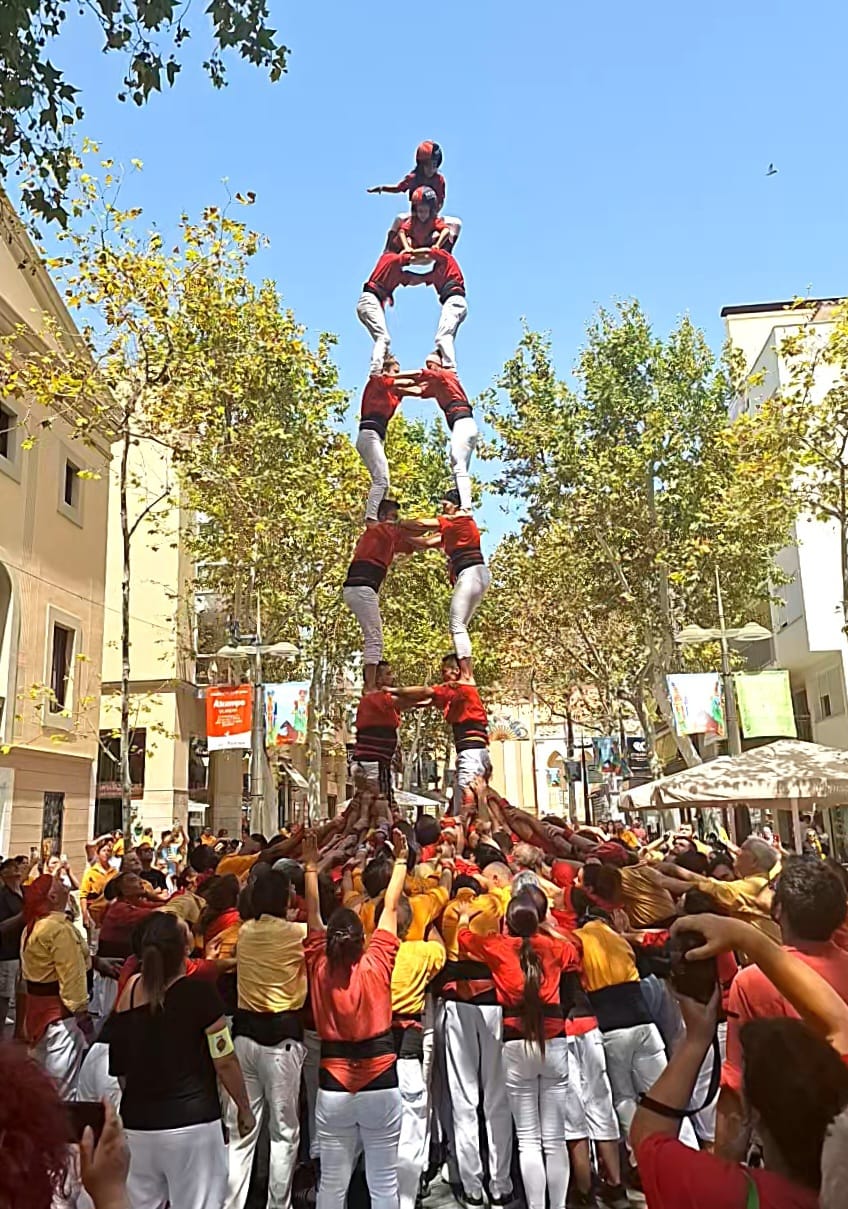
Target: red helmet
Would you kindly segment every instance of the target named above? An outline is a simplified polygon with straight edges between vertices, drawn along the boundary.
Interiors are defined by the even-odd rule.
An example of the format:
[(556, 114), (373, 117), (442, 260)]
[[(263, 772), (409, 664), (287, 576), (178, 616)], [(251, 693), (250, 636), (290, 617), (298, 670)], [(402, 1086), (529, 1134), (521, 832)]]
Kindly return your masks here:
[(416, 151), (416, 163), (419, 165), (428, 160), (433, 160), (437, 171), (441, 165), (443, 156), (439, 144), (431, 141), (424, 141), (418, 147)]
[(438, 213), (438, 201), (437, 196), (433, 189), (426, 186), (420, 186), (413, 191), (411, 198), (411, 206), (413, 210), (420, 204), (425, 204), (429, 206), (433, 217)]

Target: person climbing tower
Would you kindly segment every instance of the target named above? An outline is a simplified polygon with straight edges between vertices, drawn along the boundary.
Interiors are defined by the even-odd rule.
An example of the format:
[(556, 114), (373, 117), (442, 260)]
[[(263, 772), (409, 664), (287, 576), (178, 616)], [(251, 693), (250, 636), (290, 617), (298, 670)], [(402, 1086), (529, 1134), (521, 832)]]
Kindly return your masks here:
[(440, 354), (436, 352), (427, 357), (424, 368), (412, 371), (397, 373), (393, 381), (394, 389), (404, 396), (435, 399), (444, 414), (450, 433), (449, 453), (452, 472), (459, 497), (458, 502), (462, 509), (470, 512), (472, 505), (470, 463), (479, 435), (470, 402), (455, 370), (444, 368)]
[(380, 374), (371, 374), (364, 389), (361, 404), (359, 430), (356, 448), (370, 475), (371, 485), (367, 498), (365, 518), (366, 522), (377, 521), (379, 505), (390, 490), (389, 468), (384, 446), (388, 425), (401, 401), (401, 394), (396, 386), (395, 376), (399, 370), (399, 364), (391, 354), (386, 357)]
[(412, 286), (424, 283), (424, 276), (406, 272), (411, 259), (410, 254), (384, 253), (379, 259), (368, 279), (364, 284), (356, 309), (357, 316), (366, 328), (374, 341), (369, 372), (376, 376), (383, 372), (383, 365), (390, 351), (391, 340), (386, 321), (385, 312), (386, 305), (393, 305), (394, 291), (400, 286)]
[[(439, 144), (431, 141), (423, 141), (416, 149), (416, 167), (395, 185), (382, 185), (369, 188), (367, 192), (373, 194), (408, 194), (411, 199), (416, 190), (422, 187), (428, 187), (434, 192), (437, 204), (437, 212), (441, 213), (445, 201), (446, 191), (446, 182), (439, 170), (443, 159), (443, 154)], [(462, 225), (460, 218), (443, 216), (443, 221), (450, 230), (451, 239), (453, 244), (458, 240)], [(387, 238), (386, 251), (390, 251), (393, 239), (408, 216), (403, 212), (395, 218)]]
[(419, 283), (433, 286), (442, 305), (435, 340), (436, 350), (440, 353), (442, 368), (456, 371), (455, 339), (458, 329), (467, 316), (467, 307), (464, 277), (459, 265), (453, 256), (443, 248), (433, 248), (431, 257), (435, 263), (429, 271), (416, 276)]

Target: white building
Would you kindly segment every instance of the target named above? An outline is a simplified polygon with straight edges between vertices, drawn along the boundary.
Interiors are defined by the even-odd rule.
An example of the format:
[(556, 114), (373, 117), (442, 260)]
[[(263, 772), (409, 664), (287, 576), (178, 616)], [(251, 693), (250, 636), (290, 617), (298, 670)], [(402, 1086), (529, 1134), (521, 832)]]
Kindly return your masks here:
[[(790, 581), (774, 590), (781, 603), (772, 606), (773, 643), (755, 643), (748, 652), (750, 667), (773, 666), (789, 670), (799, 738), (848, 749), (848, 645), (843, 628), (841, 568), (838, 527), (801, 515), (794, 524), (794, 544), (781, 551), (777, 561)], [(744, 355), (748, 375), (759, 379), (747, 398), (736, 403), (734, 414), (746, 408), (751, 411), (790, 384), (790, 365), (781, 351), (783, 339), (807, 327), (812, 342), (827, 341), (833, 329), (834, 308), (843, 300), (809, 300), (799, 307), (791, 301), (726, 307), (721, 311), (730, 340)], [(816, 371), (814, 398), (822, 398), (834, 382), (832, 367), (820, 366)]]

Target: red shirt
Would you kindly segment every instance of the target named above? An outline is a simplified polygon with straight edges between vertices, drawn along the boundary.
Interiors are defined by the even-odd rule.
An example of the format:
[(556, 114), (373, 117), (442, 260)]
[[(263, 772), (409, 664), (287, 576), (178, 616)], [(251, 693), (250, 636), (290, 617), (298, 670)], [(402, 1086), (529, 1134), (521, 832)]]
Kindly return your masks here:
[(576, 883), (578, 871), (567, 862), (562, 860), (555, 861), (551, 864), (551, 879), (553, 883), (563, 890), (563, 907), (552, 912), (558, 924), (568, 931), (576, 931), (578, 924), (577, 915), (572, 905), (571, 893)]
[[(364, 288), (373, 290), (383, 301), (391, 299), (395, 289), (402, 285), (408, 284), (413, 278), (405, 270), (405, 266), (408, 262), (408, 254), (389, 252), (382, 255), (375, 266)], [(420, 280), (416, 276), (415, 281)]]
[(400, 230), (407, 235), (413, 248), (429, 248), (437, 234), (446, 228), (446, 224), (441, 218), (434, 217), (424, 221), (419, 220), (416, 216), (412, 215), (401, 224)]
[(132, 950), (132, 932), (137, 925), (148, 917), (150, 912), (162, 904), (144, 899), (135, 904), (116, 899), (107, 905), (103, 918), (99, 938), (99, 952), (103, 958), (129, 956)]
[(479, 550), (481, 539), (480, 532), (473, 518), (465, 515), (439, 516), (438, 521), (443, 547), (448, 556), (463, 550)]
[(456, 682), (451, 682), (433, 686), (431, 691), (433, 704), (441, 710), (446, 721), (451, 725), (472, 721), (481, 723), (486, 726), (488, 721), (486, 709), (475, 685)]
[(761, 1169), (749, 1169), (721, 1159), (706, 1151), (691, 1149), (672, 1136), (658, 1133), (644, 1138), (636, 1152), (636, 1158), (648, 1209), (745, 1209), (751, 1180), (756, 1186), (760, 1209), (817, 1209), (819, 1201), (816, 1193), (793, 1183), (781, 1176)]
[(369, 378), (362, 395), (360, 418), (360, 427), (374, 428), (384, 438), (388, 424), (401, 402), (401, 396), (394, 388), (394, 379), (387, 375), (374, 375)]
[(416, 377), (424, 398), (434, 398), (445, 415), (449, 426), (452, 429), (457, 419), (472, 416), (473, 411), (462, 385), (455, 371), (440, 368), (436, 369), (425, 367)]
[(367, 527), (358, 540), (344, 586), (371, 586), (377, 591), (385, 578), (386, 573), (396, 554), (410, 552), (414, 549), (405, 533), (397, 524), (383, 521)]
[[(731, 986), (728, 1001), (727, 1056), (722, 1068), (721, 1084), (739, 1092), (742, 1084), (742, 1052), (740, 1042), (740, 1028), (746, 1021), (770, 1017), (786, 1017), (798, 1019), (799, 1015), (756, 965), (751, 965), (738, 972)], [(848, 954), (831, 941), (825, 942), (803, 942), (800, 947), (784, 946), (787, 951), (797, 956), (829, 983), (844, 1001), (848, 1004)]]
[(400, 713), (393, 698), (383, 689), (378, 689), (362, 696), (357, 707), (356, 722), (356, 741), (353, 754), (356, 759), (362, 760), (390, 762), (397, 746), (397, 733), (400, 723)]
[[(486, 964), (491, 971), (499, 1004), (504, 1008), (504, 1026), (511, 1022), (514, 1029), (519, 1018), (508, 1009), (518, 1007), (523, 1003), (525, 981), (519, 958), (522, 939), (507, 934), (477, 935), (467, 928), (459, 930), (457, 938), (460, 950), (472, 959)], [(553, 1006), (560, 1005), (560, 980), (564, 971), (578, 969), (580, 964), (580, 951), (574, 943), (537, 932), (531, 939), (531, 945), (541, 961), (542, 969), (540, 996), (543, 1004)], [(545, 1018), (545, 1035), (549, 1038), (564, 1034), (563, 1018)]]
[(433, 255), (436, 261), (433, 270), (417, 279), (427, 284), (433, 285), (442, 302), (454, 294), (465, 295), (465, 286), (463, 274), (455, 258), (443, 249), (433, 249)]
[(446, 196), (446, 182), (442, 174), (438, 173), (428, 177), (418, 169), (414, 169), (403, 178), (397, 185), (398, 192), (406, 192), (411, 196), (415, 189), (423, 187), (432, 189), (436, 196), (438, 209), (441, 210)]
[[(389, 1031), (392, 1022), (391, 979), (400, 942), (397, 937), (378, 927), (372, 934), (365, 952), (347, 976), (331, 971), (325, 952), (324, 932), (308, 934), (304, 947), (311, 1002), (317, 1032), (322, 1041), (364, 1041)], [(321, 1066), (349, 1091), (359, 1090), (393, 1065), (396, 1056), (392, 1053), (378, 1057), (361, 1059), (355, 1062), (342, 1058), (322, 1059)]]

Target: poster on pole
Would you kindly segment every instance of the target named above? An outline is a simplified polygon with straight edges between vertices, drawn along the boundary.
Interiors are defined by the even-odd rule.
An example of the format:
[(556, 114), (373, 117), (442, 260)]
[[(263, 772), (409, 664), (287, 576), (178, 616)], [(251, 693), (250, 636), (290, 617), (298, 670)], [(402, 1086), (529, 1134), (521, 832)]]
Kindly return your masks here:
[(720, 675), (716, 673), (697, 673), (693, 674), (677, 674), (666, 676), (677, 735), (703, 734), (726, 737), (723, 695)]
[(784, 669), (769, 669), (756, 672), (735, 674), (733, 680), (742, 731), (746, 738), (763, 737), (797, 737), (797, 729), (794, 715), (789, 672)]
[(269, 748), (284, 747), (306, 742), (308, 719), (310, 681), (300, 681), (265, 685), (265, 722), (266, 744)]
[(253, 686), (247, 684), (236, 687), (211, 687), (206, 692), (206, 715), (207, 747), (209, 751), (239, 749), (249, 749), (251, 745)]

